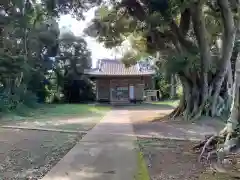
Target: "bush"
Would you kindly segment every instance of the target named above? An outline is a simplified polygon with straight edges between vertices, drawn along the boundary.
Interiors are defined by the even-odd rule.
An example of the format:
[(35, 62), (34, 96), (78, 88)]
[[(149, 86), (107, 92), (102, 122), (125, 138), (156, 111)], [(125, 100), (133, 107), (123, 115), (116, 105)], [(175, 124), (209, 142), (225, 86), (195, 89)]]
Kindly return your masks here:
[(176, 91), (177, 95), (177, 98), (180, 98), (183, 94), (183, 90), (182, 85), (178, 84), (177, 87)]
[(158, 73), (158, 74), (155, 78), (155, 87), (158, 91), (159, 89), (161, 93), (161, 98), (166, 99), (170, 97), (170, 84), (168, 79), (164, 74), (160, 73)]
[(24, 85), (20, 85), (20, 86), (15, 88), (15, 89), (10, 91), (9, 89), (2, 89), (1, 93), (0, 94), (0, 111), (2, 114), (10, 112), (19, 112), (27, 108), (36, 108), (38, 107), (37, 96), (32, 92), (27, 90), (27, 89)]

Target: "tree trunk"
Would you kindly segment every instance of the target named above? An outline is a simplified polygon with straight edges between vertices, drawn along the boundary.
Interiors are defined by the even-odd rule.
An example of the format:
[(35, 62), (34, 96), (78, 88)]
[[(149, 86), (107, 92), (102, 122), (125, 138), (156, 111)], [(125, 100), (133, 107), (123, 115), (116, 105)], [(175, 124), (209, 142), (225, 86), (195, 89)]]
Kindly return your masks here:
[[(230, 157), (231, 153), (239, 153), (240, 145), (240, 134), (239, 136), (240, 128), (240, 120), (239, 116), (240, 111), (239, 107), (240, 103), (240, 59), (238, 58), (236, 63), (235, 78), (234, 84), (233, 87), (233, 98), (232, 102), (230, 115), (228, 119), (225, 128), (218, 134), (220, 135), (208, 137), (205, 141), (194, 147), (195, 151), (201, 149), (201, 154), (199, 160), (201, 160), (204, 155), (207, 155), (207, 159), (211, 162), (212, 166), (215, 170), (220, 172), (223, 173), (227, 173), (228, 175), (240, 178), (240, 176), (239, 171), (229, 171), (223, 166), (225, 166), (224, 162), (225, 159)], [(236, 159), (232, 159), (233, 162)]]
[(211, 63), (212, 63), (212, 58), (210, 50), (209, 42), (207, 37), (207, 31), (204, 19), (203, 10), (203, 3), (200, 1), (196, 1), (196, 2), (192, 4), (191, 12), (193, 25), (194, 32), (198, 43), (200, 53), (201, 61), (201, 82), (202, 86), (201, 91), (202, 89), (201, 95), (202, 93), (201, 100), (201, 106), (205, 106), (205, 104), (208, 98), (208, 92), (209, 94), (208, 88), (209, 90), (208, 75), (209, 71)]
[[(224, 93), (222, 93), (218, 96), (216, 101), (216, 105), (214, 109), (211, 109), (213, 100), (213, 86), (209, 85), (208, 85), (206, 90), (207, 94), (203, 94), (203, 89), (206, 88), (201, 82), (201, 76), (197, 74), (195, 76), (192, 72), (190, 77), (183, 73), (179, 74), (180, 79), (183, 89), (183, 95), (180, 100), (180, 104), (179, 105), (174, 112), (170, 115), (172, 118), (178, 116), (183, 116), (184, 120), (196, 120), (202, 116), (203, 115), (204, 115), (208, 116), (212, 114), (212, 110), (214, 110), (215, 115), (221, 116), (225, 109), (224, 102)], [(205, 103), (203, 104), (201, 99), (205, 99)], [(220, 88), (220, 90), (222, 86), (222, 82), (221, 81)]]
[(229, 107), (230, 107), (232, 103), (233, 87), (234, 83), (233, 85), (233, 72), (231, 64), (231, 62), (229, 61), (227, 73), (227, 81), (226, 85), (227, 95), (226, 108), (229, 109)]
[(239, 124), (239, 101), (240, 95), (239, 97), (240, 83), (240, 63), (238, 59), (238, 62), (236, 64), (235, 76), (235, 80), (233, 90), (233, 95), (231, 111), (230, 116), (227, 122), (226, 129), (227, 127), (226, 131), (227, 133), (231, 133), (236, 129)]
[(176, 98), (176, 80), (175, 75), (171, 75), (171, 85), (170, 98), (172, 99)]
[(211, 109), (212, 109), (212, 116), (215, 116), (216, 112), (214, 112), (214, 108), (216, 107), (217, 101), (217, 97), (219, 96), (221, 85), (223, 81), (228, 70), (230, 60), (232, 55), (234, 44), (236, 32), (236, 29), (234, 25), (234, 21), (233, 14), (230, 7), (229, 2), (226, 0), (218, 0), (218, 2), (221, 12), (224, 29), (222, 40), (223, 41), (222, 46), (221, 65), (218, 72), (213, 81), (213, 85), (215, 89), (213, 97), (213, 101)]
[[(232, 176), (240, 178), (239, 171), (233, 171), (229, 172), (224, 167), (224, 161), (227, 156), (232, 153), (239, 153), (240, 143), (240, 135), (239, 137), (240, 127), (240, 111), (239, 107), (240, 103), (240, 62), (239, 53), (235, 48), (233, 52), (235, 34), (238, 39), (240, 36), (240, 19), (238, 19), (235, 28), (234, 25), (233, 16), (231, 10), (229, 6), (228, 1), (224, 0), (218, 0), (221, 11), (223, 17), (224, 29), (224, 33), (222, 51), (222, 61), (219, 73), (216, 76), (214, 80), (221, 79), (225, 72), (231, 73), (230, 72), (229, 62), (236, 61), (235, 66), (235, 72), (234, 83), (230, 92), (232, 92), (232, 102), (231, 106), (230, 115), (227, 121), (225, 128), (220, 132), (218, 136), (213, 136), (207, 139), (202, 143), (198, 146), (193, 147), (198, 149), (202, 147), (202, 151), (200, 155), (200, 160), (204, 153), (210, 149), (210, 152), (208, 152), (207, 159), (211, 159), (212, 167), (216, 170), (223, 173), (226, 173)], [(228, 75), (228, 81), (231, 82), (230, 75)], [(240, 9), (238, 7), (238, 13), (240, 13)], [(238, 6), (240, 5), (240, 1), (238, 1)], [(216, 91), (214, 95), (216, 97)]]
[[(231, 72), (230, 71), (229, 63), (232, 55), (236, 31), (233, 15), (231, 8), (227, 0), (218, 0), (218, 4), (221, 11), (222, 18), (224, 29), (222, 39), (222, 47), (220, 48), (222, 53), (220, 59), (221, 63), (218, 69), (217, 73), (212, 76), (210, 68), (212, 61), (212, 57), (209, 44), (206, 27), (204, 19), (203, 10), (203, 3), (200, 1), (196, 1), (192, 3), (190, 11), (191, 13), (191, 18), (194, 31), (197, 41), (201, 59), (201, 75), (196, 77), (198, 78), (193, 77), (194, 72), (187, 76), (183, 73), (180, 73), (184, 94), (181, 100), (181, 103), (177, 109), (177, 110), (172, 113), (173, 117), (177, 115), (183, 115), (185, 119), (198, 119), (202, 115), (211, 115), (213, 116), (220, 115), (223, 109), (225, 96), (219, 93), (222, 91), (222, 86), (226, 76), (227, 72)], [(189, 51), (187, 47), (193, 47), (192, 43), (187, 43), (182, 35), (181, 31), (178, 29), (174, 21), (169, 25), (177, 38), (177, 42), (173, 42), (180, 54), (184, 48), (178, 48), (178, 44), (179, 44)]]

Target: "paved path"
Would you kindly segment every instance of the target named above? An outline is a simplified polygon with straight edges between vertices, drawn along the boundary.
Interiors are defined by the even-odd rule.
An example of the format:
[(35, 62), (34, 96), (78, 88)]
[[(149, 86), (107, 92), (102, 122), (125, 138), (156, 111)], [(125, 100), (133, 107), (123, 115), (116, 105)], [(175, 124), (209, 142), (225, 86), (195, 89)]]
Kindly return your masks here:
[(81, 141), (42, 179), (45, 180), (133, 180), (137, 169), (137, 158), (135, 150), (135, 136), (129, 136), (129, 134), (134, 134), (132, 126), (129, 119), (129, 114), (127, 110), (113, 110), (108, 113), (101, 122), (85, 135)]

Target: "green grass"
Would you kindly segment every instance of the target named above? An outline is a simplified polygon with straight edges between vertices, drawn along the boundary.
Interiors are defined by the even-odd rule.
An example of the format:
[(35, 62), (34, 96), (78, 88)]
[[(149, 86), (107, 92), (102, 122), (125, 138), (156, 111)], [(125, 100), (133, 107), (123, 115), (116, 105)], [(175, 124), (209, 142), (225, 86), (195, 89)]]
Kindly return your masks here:
[(5, 115), (3, 119), (20, 120), (25, 120), (27, 119), (29, 121), (38, 119), (45, 120), (53, 119), (57, 118), (84, 117), (88, 117), (99, 116), (99, 117), (105, 114), (105, 112), (109, 110), (110, 108), (106, 106), (82, 104), (44, 104), (46, 105), (41, 105), (40, 107), (32, 109), (30, 108), (24, 108), (22, 109), (18, 112), (13, 112)]
[(153, 102), (153, 104), (166, 105), (172, 106), (175, 107), (179, 104), (179, 100), (163, 100), (165, 101)]
[(37, 117), (44, 117), (42, 118), (49, 117), (59, 117), (78, 116), (84, 117), (86, 116), (93, 115), (91, 116), (102, 114), (106, 109), (107, 111), (107, 107), (98, 106), (83, 104), (61, 104), (57, 105), (48, 105), (41, 108), (35, 110), (31, 112), (30, 116)]
[(134, 179), (135, 180), (150, 180), (150, 179), (147, 167), (143, 156), (142, 152), (139, 151), (137, 154), (138, 166), (137, 173)]

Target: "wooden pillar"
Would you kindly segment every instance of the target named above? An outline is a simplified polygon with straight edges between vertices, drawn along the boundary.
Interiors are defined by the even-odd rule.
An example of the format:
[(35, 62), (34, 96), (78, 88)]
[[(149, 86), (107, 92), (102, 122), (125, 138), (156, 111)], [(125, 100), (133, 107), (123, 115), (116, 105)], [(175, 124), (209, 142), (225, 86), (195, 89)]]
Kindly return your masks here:
[(98, 93), (99, 90), (99, 86), (98, 88), (99, 84), (98, 79), (96, 79), (96, 100), (99, 101), (99, 91)]

